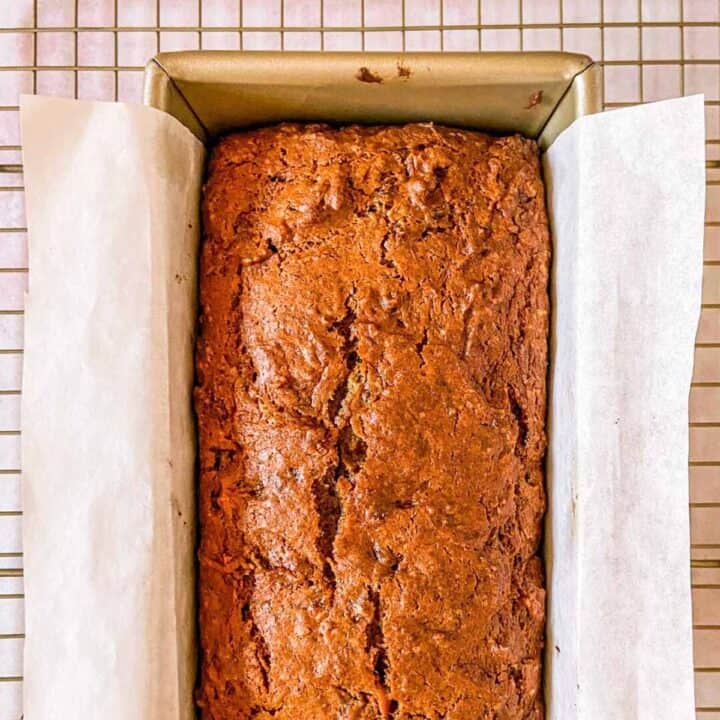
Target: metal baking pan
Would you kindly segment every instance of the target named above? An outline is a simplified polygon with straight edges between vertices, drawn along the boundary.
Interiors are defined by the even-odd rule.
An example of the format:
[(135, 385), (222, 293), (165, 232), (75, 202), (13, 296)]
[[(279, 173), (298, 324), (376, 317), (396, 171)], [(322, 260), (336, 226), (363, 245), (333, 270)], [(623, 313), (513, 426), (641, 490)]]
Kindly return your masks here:
[[(457, 54), (423, 53), (289, 53), (198, 51), (159, 54), (147, 64), (145, 79), (145, 103), (175, 117), (208, 146), (225, 131), (284, 121), (347, 123), (400, 123), (423, 120), (499, 133), (518, 133), (536, 139), (544, 151), (575, 119), (601, 110), (600, 69), (588, 56), (566, 53), (517, 53)], [(553, 653), (545, 657), (546, 679), (552, 667)]]
[(585, 55), (557, 52), (459, 53), (370, 53), (191, 51), (158, 54), (146, 65), (144, 103), (173, 115), (206, 144), (218, 135), (237, 128), (283, 121), (346, 123), (394, 123), (428, 121), (501, 133), (517, 132), (537, 140), (543, 150), (578, 117), (601, 111), (601, 68)]

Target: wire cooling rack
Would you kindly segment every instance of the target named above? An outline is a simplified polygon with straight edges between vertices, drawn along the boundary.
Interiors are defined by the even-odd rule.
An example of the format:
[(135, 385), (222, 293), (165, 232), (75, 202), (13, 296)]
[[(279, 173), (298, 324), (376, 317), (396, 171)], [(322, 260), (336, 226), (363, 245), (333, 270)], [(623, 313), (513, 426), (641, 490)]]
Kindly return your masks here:
[(17, 95), (24, 92), (103, 100), (140, 101), (144, 63), (159, 50), (191, 49), (382, 50), (567, 50), (585, 53), (604, 63), (604, 106), (611, 108), (685, 94), (705, 92), (707, 135), (707, 207), (703, 304), (691, 397), (690, 510), (697, 710), (700, 720), (720, 720), (720, 0), (326, 0), (0, 0), (0, 720), (17, 720), (21, 715), (23, 620), (23, 586), (20, 489), (19, 414), (23, 336), (23, 295), (27, 279), (27, 256)]

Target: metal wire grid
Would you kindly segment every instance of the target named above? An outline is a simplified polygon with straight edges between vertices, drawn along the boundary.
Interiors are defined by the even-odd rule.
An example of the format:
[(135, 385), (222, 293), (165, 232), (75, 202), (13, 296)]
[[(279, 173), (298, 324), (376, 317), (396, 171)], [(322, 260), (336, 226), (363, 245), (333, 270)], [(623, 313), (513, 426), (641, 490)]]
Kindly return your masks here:
[(342, 0), (0, 0), (0, 720), (16, 720), (20, 715), (23, 583), (20, 525), (19, 399), (21, 383), (23, 296), (27, 273), (27, 262), (17, 98), (19, 91), (111, 100), (139, 101), (144, 62), (158, 50), (197, 48), (254, 49), (470, 50), (555, 49), (582, 51), (602, 61), (605, 69), (604, 105), (607, 109), (698, 91), (706, 92), (708, 201), (702, 317), (696, 345), (696, 368), (691, 393), (690, 451), (692, 552), (697, 714), (703, 720), (720, 720), (720, 0)]

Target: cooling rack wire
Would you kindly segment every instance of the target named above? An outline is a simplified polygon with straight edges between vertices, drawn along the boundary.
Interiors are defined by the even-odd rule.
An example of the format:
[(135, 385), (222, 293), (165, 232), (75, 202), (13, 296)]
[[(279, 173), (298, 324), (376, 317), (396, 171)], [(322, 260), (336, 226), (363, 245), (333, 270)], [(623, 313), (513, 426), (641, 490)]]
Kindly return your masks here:
[(586, 53), (604, 64), (604, 106), (608, 109), (685, 94), (705, 92), (707, 139), (707, 195), (703, 300), (690, 401), (690, 513), (697, 717), (701, 720), (720, 720), (720, 0), (0, 0), (0, 720), (18, 720), (22, 714), (23, 576), (20, 487), (20, 401), (23, 336), (23, 295), (27, 280), (27, 256), (18, 107), (19, 93), (38, 93), (80, 98), (141, 102), (143, 65), (158, 50), (194, 49), (363, 50), (432, 50), (455, 51), (566, 50)]

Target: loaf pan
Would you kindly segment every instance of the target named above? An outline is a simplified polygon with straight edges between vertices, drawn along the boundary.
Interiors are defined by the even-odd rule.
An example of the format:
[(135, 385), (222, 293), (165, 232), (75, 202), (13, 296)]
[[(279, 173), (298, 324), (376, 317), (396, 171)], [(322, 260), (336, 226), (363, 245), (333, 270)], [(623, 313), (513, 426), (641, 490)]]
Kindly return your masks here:
[[(566, 53), (490, 53), (484, 54), (396, 53), (251, 53), (216, 51), (161, 53), (147, 64), (145, 80), (145, 104), (174, 116), (207, 146), (221, 134), (235, 129), (284, 121), (347, 123), (396, 123), (428, 121), (504, 134), (516, 132), (537, 140), (542, 151), (548, 149), (557, 136), (578, 118), (601, 110), (600, 69), (588, 56)], [(554, 658), (551, 652), (546, 658), (546, 673), (550, 672)]]

